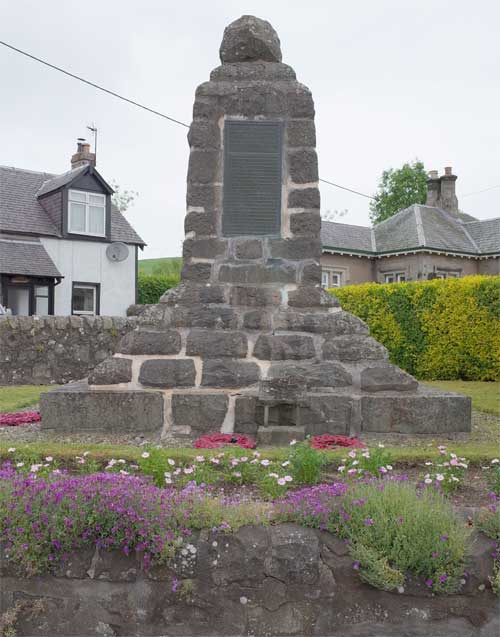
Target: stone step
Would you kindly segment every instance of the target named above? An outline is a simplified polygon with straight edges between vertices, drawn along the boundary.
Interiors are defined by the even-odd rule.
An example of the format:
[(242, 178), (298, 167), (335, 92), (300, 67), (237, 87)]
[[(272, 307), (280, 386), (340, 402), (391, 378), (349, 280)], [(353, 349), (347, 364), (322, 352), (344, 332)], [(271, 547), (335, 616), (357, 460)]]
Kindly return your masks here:
[(257, 441), (259, 445), (267, 446), (270, 445), (287, 445), (293, 440), (305, 440), (305, 431), (304, 427), (290, 426), (269, 426), (267, 427), (259, 427), (257, 435)]

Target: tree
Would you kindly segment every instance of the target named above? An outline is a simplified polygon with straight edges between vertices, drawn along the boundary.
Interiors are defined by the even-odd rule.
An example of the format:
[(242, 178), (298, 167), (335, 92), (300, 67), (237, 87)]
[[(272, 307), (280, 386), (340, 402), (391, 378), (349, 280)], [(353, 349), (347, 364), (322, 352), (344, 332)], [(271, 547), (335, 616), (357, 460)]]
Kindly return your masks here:
[(122, 213), (126, 212), (129, 207), (133, 205), (134, 202), (139, 195), (138, 191), (128, 190), (122, 190), (118, 183), (111, 181), (111, 185), (114, 191), (112, 198), (112, 202), (118, 209)]
[(426, 200), (427, 184), (426, 186), (427, 176), (423, 163), (416, 158), (412, 163), (406, 163), (399, 169), (389, 169), (384, 171), (380, 180), (375, 200), (370, 203), (370, 219), (375, 224), (389, 218), (401, 210), (413, 204), (423, 204)]

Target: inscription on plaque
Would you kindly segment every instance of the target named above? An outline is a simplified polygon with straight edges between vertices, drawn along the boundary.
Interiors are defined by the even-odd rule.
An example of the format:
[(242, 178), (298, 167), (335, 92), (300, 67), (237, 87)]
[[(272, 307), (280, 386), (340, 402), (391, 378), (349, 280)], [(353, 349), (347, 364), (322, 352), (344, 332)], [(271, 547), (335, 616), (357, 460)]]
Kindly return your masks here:
[(224, 167), (223, 212), (222, 228), (224, 236), (253, 235), (279, 235), (281, 220), (282, 158), (283, 130), (283, 122), (255, 122), (226, 120), (224, 128)]

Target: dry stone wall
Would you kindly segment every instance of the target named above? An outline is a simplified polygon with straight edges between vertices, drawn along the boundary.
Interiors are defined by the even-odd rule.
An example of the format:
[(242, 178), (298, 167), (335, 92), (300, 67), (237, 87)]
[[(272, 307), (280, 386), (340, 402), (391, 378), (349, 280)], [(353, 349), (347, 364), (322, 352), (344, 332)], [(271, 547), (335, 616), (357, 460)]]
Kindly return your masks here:
[(136, 326), (136, 318), (90, 316), (86, 317), (71, 316), (67, 317), (58, 317), (16, 316), (0, 320), (0, 385), (51, 384), (62, 384), (85, 377), (97, 365), (114, 353), (122, 337)]
[[(90, 549), (71, 556), (64, 566), (50, 576), (23, 579), (7, 561), (0, 561), (1, 588), (1, 613), (7, 613), (16, 603), (25, 602), (15, 626), (17, 637), (78, 637), (94, 635), (138, 637), (167, 636), (221, 636), (412, 637), (498, 637), (500, 625), (495, 598), (488, 583), (492, 565), (492, 541), (482, 536), (476, 537), (469, 566), (470, 578), (458, 595), (436, 597), (419, 580), (408, 581), (402, 593), (383, 592), (362, 583), (344, 542), (329, 534), (291, 524), (270, 527), (244, 526), (235, 534), (203, 531), (189, 536), (190, 550), (167, 565), (144, 570), (139, 556)], [(31, 612), (33, 608), (41, 609), (39, 613)]]

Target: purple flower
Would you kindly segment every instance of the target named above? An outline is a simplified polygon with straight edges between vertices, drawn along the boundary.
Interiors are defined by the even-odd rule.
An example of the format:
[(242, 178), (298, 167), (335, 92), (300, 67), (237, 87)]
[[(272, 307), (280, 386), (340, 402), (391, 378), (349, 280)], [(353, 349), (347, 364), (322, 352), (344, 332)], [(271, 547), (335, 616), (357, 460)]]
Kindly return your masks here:
[(171, 589), (173, 593), (177, 592), (179, 583), (179, 581), (175, 576), (172, 581), (172, 585)]
[(431, 579), (427, 579), (426, 581), (425, 579), (425, 584), (428, 588), (432, 588), (433, 584), (433, 580)]
[(446, 542), (448, 539), (448, 535), (444, 534), (440, 536), (440, 540), (444, 542)]
[(431, 555), (433, 559), (436, 559), (438, 557), (438, 553), (437, 551), (433, 551)]
[(360, 566), (360, 562), (356, 560), (356, 561), (353, 562), (352, 567), (355, 570), (359, 570)]
[(439, 577), (439, 581), (442, 583), (445, 583), (447, 580), (447, 576), (448, 575), (444, 574)]
[(364, 525), (367, 526), (372, 526), (374, 524), (374, 520), (371, 518), (366, 518), (364, 521)]

